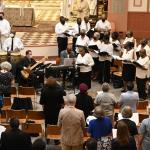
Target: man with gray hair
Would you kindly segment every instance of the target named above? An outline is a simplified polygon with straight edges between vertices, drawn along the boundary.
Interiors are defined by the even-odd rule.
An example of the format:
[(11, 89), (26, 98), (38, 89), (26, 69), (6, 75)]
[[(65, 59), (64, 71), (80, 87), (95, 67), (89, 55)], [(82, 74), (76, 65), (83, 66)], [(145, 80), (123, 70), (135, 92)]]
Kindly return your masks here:
[(85, 125), (85, 120), (83, 111), (80, 110), (75, 108), (76, 100), (76, 96), (73, 94), (69, 94), (71, 95), (67, 95), (65, 98), (64, 97), (66, 106), (62, 109), (60, 111), (58, 119), (58, 124), (61, 128), (61, 138), (62, 150), (82, 150), (83, 146), (83, 133)]

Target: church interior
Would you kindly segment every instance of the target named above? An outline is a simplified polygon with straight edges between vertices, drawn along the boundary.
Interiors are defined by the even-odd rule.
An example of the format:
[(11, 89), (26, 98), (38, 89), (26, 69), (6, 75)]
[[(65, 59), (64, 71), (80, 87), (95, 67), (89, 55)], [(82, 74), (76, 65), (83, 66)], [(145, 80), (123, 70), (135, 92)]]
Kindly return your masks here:
[[(9, 97), (1, 95), (1, 81), (0, 82), (0, 125), (5, 127), (5, 130), (10, 129), (10, 117), (16, 117), (20, 120), (21, 128), (26, 133), (30, 134), (32, 143), (40, 137), (46, 141), (47, 149), (44, 150), (70, 150), (72, 149), (62, 148), (60, 140), (61, 138), (61, 129), (55, 124), (51, 125), (45, 124), (44, 104), (41, 102), (43, 89), (48, 85), (48, 79), (52, 76), (56, 79), (58, 84), (62, 87), (67, 95), (74, 93), (76, 95), (81, 92), (80, 85), (80, 75), (82, 75), (81, 80), (87, 84), (87, 88), (90, 79), (90, 87), (85, 91), (92, 99), (94, 109), (97, 105), (95, 102), (100, 93), (104, 92), (103, 90), (104, 84), (108, 81), (109, 86), (108, 91), (114, 95), (117, 101), (115, 104), (107, 104), (107, 100), (109, 96), (104, 97), (104, 108), (112, 106), (113, 110), (112, 118), (113, 116), (112, 127), (112, 133), (115, 138), (117, 138), (117, 128), (114, 126), (118, 120), (118, 114), (122, 113), (122, 108), (124, 104), (123, 99), (124, 93), (130, 92), (134, 92), (137, 94), (129, 96), (124, 100), (129, 99), (137, 101), (135, 106), (136, 111), (131, 110), (134, 116), (131, 120), (135, 122), (138, 132), (134, 137), (136, 142), (136, 150), (150, 150), (148, 149), (144, 149), (140, 143), (142, 133), (141, 132), (142, 121), (149, 117), (150, 113), (150, 28), (150, 0), (0, 0), (0, 17), (4, 12), (4, 17), (10, 24), (11, 32), (15, 32), (15, 36), (19, 38), (23, 44), (24, 47), (15, 52), (12, 47), (6, 46), (5, 51), (2, 46), (2, 39), (0, 42), (1, 47), (0, 54), (0, 63), (8, 61), (9, 56), (12, 61), (12, 73), (14, 73), (15, 82), (11, 84), (11, 92)], [(30, 76), (35, 70), (37, 71), (42, 70), (42, 74), (36, 74), (36, 80), (34, 77), (30, 79), (33, 83), (33, 84), (41, 80), (38, 88), (31, 85), (27, 80), (27, 86), (20, 85), (17, 81), (18, 80), (16, 70), (21, 66), (22, 68), (20, 74), (23, 69)], [(91, 31), (92, 35), (89, 39), (88, 44), (92, 41), (93, 43), (95, 33), (98, 33), (98, 41), (100, 41), (100, 46), (96, 45), (96, 49), (92, 49), (91, 54), (88, 45), (83, 45), (82, 37), (79, 46), (77, 43), (74, 51), (73, 49), (73, 40), (76, 35), (76, 44), (82, 30), (84, 30), (85, 34), (84, 36), (88, 35), (88, 31)], [(66, 67), (62, 62), (61, 51), (69, 49), (68, 46), (75, 53), (75, 57), (72, 57), (72, 66), (68, 65), (67, 71), (59, 68)], [(88, 15), (88, 22), (91, 28), (87, 31), (83, 29), (78, 29), (79, 34), (71, 35), (70, 34), (77, 23), (77, 18), (81, 18), (83, 22)], [(92, 59), (93, 65), (81, 63), (78, 64), (77, 60), (80, 53), (80, 47), (84, 49), (86, 46), (89, 51), (90, 58), (86, 58), (88, 62)], [(60, 16), (63, 16), (68, 26), (67, 32), (60, 33), (56, 32), (56, 26), (61, 24)], [(22, 59), (31, 53), (35, 61), (33, 65), (29, 64), (29, 67), (24, 65), (23, 68), (20, 63)], [(27, 102), (22, 103), (23, 110), (19, 108), (19, 110), (12, 110), (15, 100), (19, 98), (22, 99), (30, 98), (29, 103)], [(89, 11), (87, 15), (81, 16), (77, 15), (85, 10), (79, 10), (79, 8), (81, 1), (90, 1), (88, 2)], [(66, 48), (59, 52), (59, 42), (58, 38), (62, 38), (67, 37), (67, 44)], [(96, 24), (100, 21), (104, 22), (108, 20), (108, 27), (100, 28), (96, 28)], [(83, 134), (84, 138), (84, 142), (89, 138), (87, 122)], [(101, 54), (101, 50), (104, 48), (103, 43), (107, 45), (112, 44), (109, 48), (106, 48), (106, 55)], [(43, 62), (43, 66), (39, 70), (34, 69), (34, 65), (38, 65)], [(114, 39), (121, 44), (115, 43), (112, 38), (113, 33), (118, 38)], [(24, 109), (26, 103), (33, 110)], [(69, 53), (63, 59), (64, 63), (66, 58), (71, 58)], [(102, 149), (89, 149), (85, 147), (83, 150), (104, 150)], [(3, 36), (1, 26), (0, 22), (0, 37)], [(2, 12), (1, 8), (1, 1), (5, 6)], [(132, 77), (128, 74), (134, 74), (134, 79), (127, 79)], [(96, 52), (96, 58), (92, 56), (92, 52)], [(84, 65), (85, 69), (82, 73), (81, 65)], [(103, 75), (102, 80), (99, 79), (101, 71)], [(132, 102), (125, 105), (133, 107)], [(113, 51), (111, 54), (109, 50), (112, 45)], [(52, 91), (52, 97), (58, 97)], [(132, 86), (130, 91), (128, 87), (132, 82)], [(102, 21), (103, 15), (105, 16), (105, 21)], [(52, 77), (51, 81), (53, 84), (54, 80)], [(1, 97), (2, 97), (3, 101), (1, 105)], [(51, 101), (51, 96), (47, 99)], [(105, 43), (104, 39), (109, 41)], [(0, 135), (2, 131), (0, 126)], [(140, 65), (141, 58), (143, 61)], [(138, 94), (137, 98), (133, 97)], [(61, 42), (62, 46), (65, 42)], [(129, 53), (133, 50), (133, 54)], [(83, 74), (87, 72), (91, 74)], [(87, 76), (91, 76), (89, 80)], [(113, 96), (109, 99), (113, 100)], [(52, 105), (50, 109), (54, 109)], [(94, 67), (97, 62), (97, 65), (94, 69)], [(0, 81), (1, 80), (1, 72), (0, 74)], [(149, 113), (147, 110), (149, 106)], [(91, 69), (89, 72), (86, 70)], [(110, 78), (105, 80), (106, 77)], [(20, 102), (18, 101), (17, 107)], [(127, 58), (131, 56), (133, 58)], [(108, 70), (104, 70), (108, 67)], [(32, 71), (32, 66), (34, 71)]]

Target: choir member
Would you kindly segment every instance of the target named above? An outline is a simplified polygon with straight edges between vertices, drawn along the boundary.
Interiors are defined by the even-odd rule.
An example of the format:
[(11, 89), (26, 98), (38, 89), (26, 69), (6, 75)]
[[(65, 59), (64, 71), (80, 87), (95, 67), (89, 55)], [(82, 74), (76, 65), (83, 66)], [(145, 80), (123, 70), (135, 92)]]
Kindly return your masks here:
[(89, 90), (91, 87), (91, 75), (92, 67), (94, 64), (93, 58), (92, 57), (87, 51), (86, 47), (82, 46), (80, 47), (79, 48), (79, 53), (76, 60), (76, 63), (79, 68), (79, 84), (81, 83), (85, 83), (88, 87)]

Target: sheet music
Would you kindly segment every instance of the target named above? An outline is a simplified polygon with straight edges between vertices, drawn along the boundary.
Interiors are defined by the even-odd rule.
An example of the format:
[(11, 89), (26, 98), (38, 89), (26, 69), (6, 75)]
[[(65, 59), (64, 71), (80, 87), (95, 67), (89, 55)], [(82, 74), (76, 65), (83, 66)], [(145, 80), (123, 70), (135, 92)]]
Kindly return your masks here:
[[(136, 123), (137, 126), (139, 123), (139, 114), (137, 113), (133, 113), (132, 117), (130, 118), (128, 118)], [(124, 119), (123, 118), (121, 114), (120, 112), (118, 115), (118, 120)]]

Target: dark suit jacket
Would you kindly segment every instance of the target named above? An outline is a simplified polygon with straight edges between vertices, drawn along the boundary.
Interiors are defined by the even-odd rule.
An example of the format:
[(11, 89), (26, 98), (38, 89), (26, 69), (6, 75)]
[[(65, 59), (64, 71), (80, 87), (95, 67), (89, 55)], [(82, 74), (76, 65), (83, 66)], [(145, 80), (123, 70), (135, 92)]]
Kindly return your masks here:
[(32, 149), (32, 145), (30, 136), (27, 134), (18, 129), (12, 129), (8, 130), (2, 133), (1, 138), (1, 149), (4, 150), (30, 150)]
[[(68, 58), (68, 55), (67, 50), (65, 50), (61, 52), (60, 56), (61, 60), (61, 64), (64, 64), (64, 58)], [(75, 55), (73, 51), (72, 51), (70, 55), (69, 53), (69, 58), (75, 58)]]

